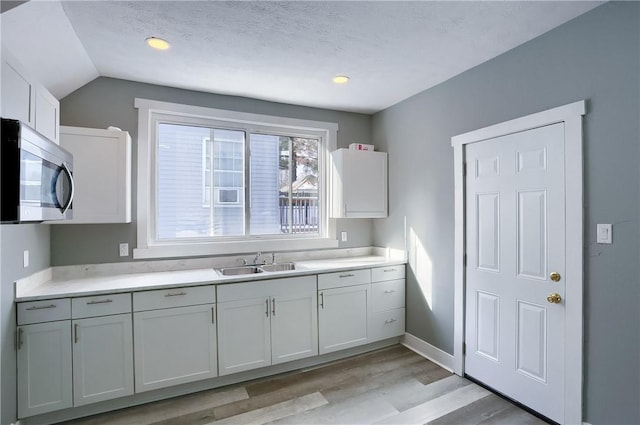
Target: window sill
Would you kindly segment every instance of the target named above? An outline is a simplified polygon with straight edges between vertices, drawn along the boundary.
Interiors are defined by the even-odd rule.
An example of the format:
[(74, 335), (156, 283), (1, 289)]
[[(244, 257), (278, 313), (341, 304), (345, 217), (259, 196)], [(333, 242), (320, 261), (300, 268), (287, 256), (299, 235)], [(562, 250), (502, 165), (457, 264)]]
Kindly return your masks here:
[(228, 255), (248, 253), (252, 253), (258, 251), (288, 251), (318, 249), (337, 248), (339, 245), (337, 240), (328, 238), (306, 239), (297, 239), (267, 240), (236, 241), (201, 244), (186, 244), (164, 245), (135, 248), (133, 254), (133, 259), (149, 259), (187, 257), (215, 255)]

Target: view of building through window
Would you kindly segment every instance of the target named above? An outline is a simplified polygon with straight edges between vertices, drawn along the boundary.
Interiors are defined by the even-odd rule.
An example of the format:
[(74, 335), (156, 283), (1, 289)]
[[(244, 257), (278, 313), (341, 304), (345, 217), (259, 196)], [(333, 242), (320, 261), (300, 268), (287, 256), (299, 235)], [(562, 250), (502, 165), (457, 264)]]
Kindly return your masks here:
[[(157, 141), (156, 234), (158, 240), (239, 237), (260, 235), (318, 234), (320, 220), (319, 183), (319, 139), (280, 135), (253, 133), (247, 135), (245, 131), (179, 124), (159, 123)], [(246, 149), (250, 152), (247, 160)]]

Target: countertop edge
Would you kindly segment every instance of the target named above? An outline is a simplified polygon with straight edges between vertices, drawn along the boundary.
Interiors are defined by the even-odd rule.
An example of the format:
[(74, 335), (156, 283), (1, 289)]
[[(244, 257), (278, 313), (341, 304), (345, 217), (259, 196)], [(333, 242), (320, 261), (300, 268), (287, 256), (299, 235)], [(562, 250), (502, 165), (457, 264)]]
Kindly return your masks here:
[[(300, 268), (292, 271), (272, 272), (226, 277), (220, 276), (211, 268), (212, 279), (198, 279), (167, 283), (134, 285), (120, 287), (70, 290), (66, 292), (52, 293), (51, 289), (57, 285), (64, 285), (65, 281), (49, 280), (36, 285), (31, 276), (16, 282), (15, 297), (14, 302), (38, 301), (42, 300), (68, 298), (137, 292), (195, 286), (232, 284), (243, 282), (250, 282), (320, 274), (352, 270), (356, 270), (397, 265), (404, 265), (408, 261), (401, 259), (384, 259), (378, 260), (361, 258), (366, 264), (349, 265), (321, 266), (314, 267), (313, 263), (326, 263), (331, 261), (330, 259), (295, 262)], [(162, 272), (138, 273), (111, 276), (115, 280), (135, 279), (145, 275), (151, 279), (155, 277), (161, 279), (169, 274), (177, 272), (169, 271)], [(109, 279), (110, 276), (89, 277), (75, 280), (88, 282)], [(51, 276), (50, 268), (40, 272), (40, 276)], [(181, 270), (184, 274), (198, 272), (199, 268), (194, 270)], [(19, 285), (24, 285), (30, 288), (18, 290)], [(25, 295), (18, 295), (21, 291)], [(204, 272), (209, 269), (200, 269)]]

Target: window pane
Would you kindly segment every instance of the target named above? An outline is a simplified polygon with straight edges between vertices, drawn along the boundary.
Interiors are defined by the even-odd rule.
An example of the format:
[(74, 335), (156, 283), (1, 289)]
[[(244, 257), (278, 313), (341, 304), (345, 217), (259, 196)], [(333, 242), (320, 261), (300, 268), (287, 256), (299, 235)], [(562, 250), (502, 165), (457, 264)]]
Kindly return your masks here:
[(317, 233), (319, 230), (319, 222), (318, 211), (319, 207), (318, 162), (318, 140), (314, 139), (297, 138), (293, 138), (292, 141), (295, 172), (292, 178), (292, 233)]
[(250, 233), (254, 235), (303, 233), (318, 233), (318, 140), (259, 134), (251, 134), (251, 190)]
[[(194, 126), (160, 123), (158, 127), (157, 146), (157, 177), (156, 196), (157, 204), (156, 235), (158, 240), (181, 238), (202, 238), (214, 236), (244, 235), (244, 191), (240, 193), (238, 203), (220, 208), (216, 202), (211, 202), (212, 197), (211, 192), (216, 185), (217, 170), (215, 166), (218, 152), (230, 151), (232, 156), (238, 151), (240, 161), (243, 161), (244, 132), (214, 129)], [(244, 185), (239, 185), (242, 191)], [(214, 170), (213, 176), (210, 170)]]

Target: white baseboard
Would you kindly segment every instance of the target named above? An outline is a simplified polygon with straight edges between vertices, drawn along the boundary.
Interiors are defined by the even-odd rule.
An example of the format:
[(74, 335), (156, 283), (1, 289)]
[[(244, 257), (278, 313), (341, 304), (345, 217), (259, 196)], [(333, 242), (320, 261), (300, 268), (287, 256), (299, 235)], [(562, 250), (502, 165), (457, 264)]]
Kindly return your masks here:
[(401, 340), (401, 344), (420, 355), (447, 370), (453, 373), (454, 371), (454, 356), (420, 339), (409, 333), (405, 333)]

